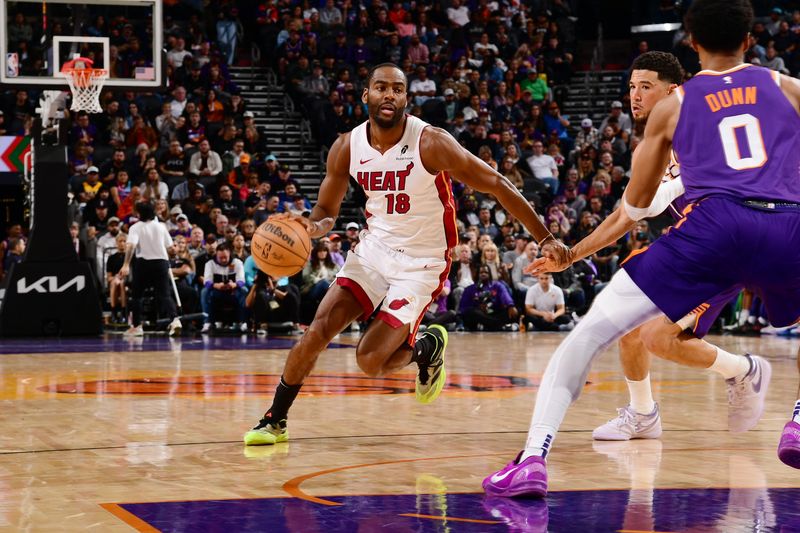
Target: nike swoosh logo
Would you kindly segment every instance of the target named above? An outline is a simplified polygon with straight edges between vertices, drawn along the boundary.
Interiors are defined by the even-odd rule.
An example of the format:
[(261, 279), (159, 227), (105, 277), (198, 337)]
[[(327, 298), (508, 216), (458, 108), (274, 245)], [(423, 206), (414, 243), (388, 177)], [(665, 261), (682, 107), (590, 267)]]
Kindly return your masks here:
[(513, 470), (510, 470), (501, 475), (495, 474), (491, 477), (491, 481), (495, 483), (498, 483), (502, 481), (512, 473), (513, 473)]
[(362, 165), (367, 163), (373, 159), (375, 158), (369, 158), (371, 159), (364, 160), (360, 160), (360, 164), (362, 164)]

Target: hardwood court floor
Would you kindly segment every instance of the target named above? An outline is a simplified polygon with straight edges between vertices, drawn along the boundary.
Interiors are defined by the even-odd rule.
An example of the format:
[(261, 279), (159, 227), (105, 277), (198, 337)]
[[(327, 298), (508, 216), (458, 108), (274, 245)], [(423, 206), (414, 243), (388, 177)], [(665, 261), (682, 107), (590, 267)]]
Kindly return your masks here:
[(580, 399), (569, 412), (550, 458), (551, 494), (546, 502), (485, 500), (480, 485), (482, 478), (510, 460), (524, 443), (538, 380), (561, 334), (464, 334), (452, 334), (447, 358), (449, 386), (437, 402), (426, 407), (413, 401), (414, 373), (410, 371), (381, 380), (361, 376), (354, 359), (356, 337), (342, 336), (322, 357), (291, 412), (291, 442), (272, 447), (244, 448), (240, 439), (268, 405), (292, 339), (120, 339), (5, 341), (0, 342), (0, 473), (0, 530), (17, 531), (326, 531), (697, 531), (800, 531), (800, 472), (778, 462), (775, 450), (798, 384), (795, 359), (800, 341), (786, 338), (710, 337), (729, 351), (765, 353), (773, 364), (773, 378), (766, 414), (755, 430), (743, 435), (728, 434), (725, 383), (717, 376), (657, 361), (651, 375), (666, 428), (662, 440), (593, 444), (590, 430), (611, 417), (627, 399), (614, 348), (598, 360)]

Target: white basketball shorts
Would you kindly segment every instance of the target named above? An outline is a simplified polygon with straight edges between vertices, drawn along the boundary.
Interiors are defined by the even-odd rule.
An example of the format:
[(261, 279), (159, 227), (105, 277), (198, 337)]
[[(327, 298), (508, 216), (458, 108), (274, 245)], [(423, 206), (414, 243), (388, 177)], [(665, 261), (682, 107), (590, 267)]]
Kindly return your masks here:
[(387, 247), (364, 230), (357, 246), (349, 251), (344, 265), (337, 275), (336, 283), (350, 291), (361, 304), (364, 310), (363, 319), (368, 318), (383, 300), (376, 318), (382, 320), (394, 328), (399, 328), (406, 324), (410, 324), (409, 344), (413, 345), (417, 330), (424, 314), (430, 304), (441, 291), (449, 270), (449, 261), (442, 258), (417, 258)]

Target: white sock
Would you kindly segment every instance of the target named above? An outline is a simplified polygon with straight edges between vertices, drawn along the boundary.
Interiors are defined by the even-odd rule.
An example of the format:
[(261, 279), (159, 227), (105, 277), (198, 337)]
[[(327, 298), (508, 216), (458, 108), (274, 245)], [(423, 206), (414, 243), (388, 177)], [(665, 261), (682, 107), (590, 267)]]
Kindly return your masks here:
[(652, 394), (649, 373), (643, 380), (637, 381), (626, 379), (627, 384), (630, 396), (630, 405), (636, 413), (645, 415), (652, 413), (655, 407), (655, 403)]
[(557, 430), (555, 427), (549, 427), (543, 424), (538, 424), (530, 428), (524, 451), (520, 458), (520, 462), (532, 456), (539, 456), (544, 458), (548, 453)]
[(749, 310), (747, 309), (743, 309), (739, 311), (738, 321), (738, 325), (742, 325), (746, 323), (750, 315)]
[(717, 355), (713, 364), (707, 369), (719, 373), (726, 379), (744, 376), (750, 369), (750, 362), (748, 358), (742, 355), (733, 354), (725, 351), (717, 346)]
[(795, 403), (792, 420), (795, 422), (800, 424), (800, 399), (798, 399), (796, 403)]

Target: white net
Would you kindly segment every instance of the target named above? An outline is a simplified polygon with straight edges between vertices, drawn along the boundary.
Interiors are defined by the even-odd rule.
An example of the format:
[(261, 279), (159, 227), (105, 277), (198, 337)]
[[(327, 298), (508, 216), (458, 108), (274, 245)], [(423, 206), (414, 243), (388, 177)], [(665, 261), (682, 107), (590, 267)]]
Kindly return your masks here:
[(73, 111), (85, 111), (91, 113), (99, 113), (103, 111), (99, 101), (100, 94), (104, 83), (107, 78), (107, 71), (103, 69), (73, 69), (66, 73), (66, 78), (73, 96), (70, 109)]

